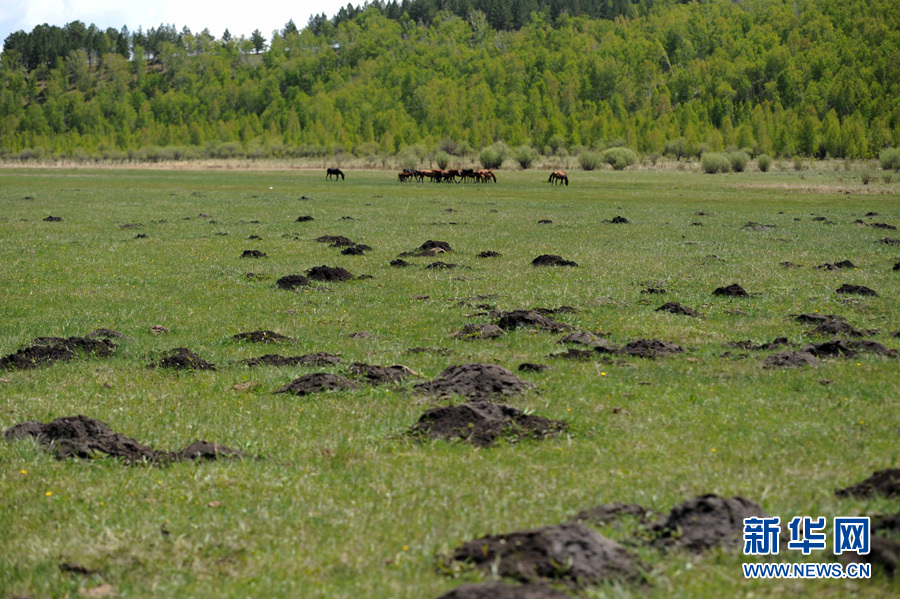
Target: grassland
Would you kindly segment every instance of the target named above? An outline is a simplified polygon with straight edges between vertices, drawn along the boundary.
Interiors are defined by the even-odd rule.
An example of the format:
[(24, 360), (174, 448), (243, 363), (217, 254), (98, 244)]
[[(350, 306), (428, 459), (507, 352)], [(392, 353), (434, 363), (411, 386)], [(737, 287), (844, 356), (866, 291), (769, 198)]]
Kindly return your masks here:
[[(576, 173), (569, 188), (550, 188), (541, 172), (500, 172), (498, 185), (400, 185), (389, 172), (351, 172), (345, 182), (325, 182), (320, 172), (0, 169), (0, 355), (12, 352), (39, 335), (71, 336), (105, 326), (129, 334), (112, 358), (79, 360), (28, 371), (0, 372), (0, 426), (85, 413), (155, 448), (176, 448), (200, 438), (236, 447), (264, 459), (164, 466), (125, 466), (113, 460), (57, 461), (33, 442), (0, 443), (0, 596), (60, 597), (107, 582), (123, 597), (432, 597), (481, 575), (470, 571), (453, 578), (437, 571), (437, 556), (474, 537), (560, 522), (584, 508), (611, 501), (636, 502), (661, 511), (697, 494), (743, 495), (785, 520), (797, 515), (832, 516), (897, 512), (897, 500), (839, 500), (832, 492), (898, 462), (900, 371), (897, 360), (869, 356), (824, 361), (813, 369), (763, 370), (764, 351), (739, 360), (722, 358), (728, 341), (786, 336), (796, 347), (811, 339), (789, 313), (838, 313), (888, 347), (898, 348), (900, 273), (891, 270), (900, 248), (875, 242), (898, 234), (852, 223), (869, 211), (881, 213), (873, 221), (900, 225), (898, 184), (845, 182), (832, 172), (720, 174), (643, 171)], [(235, 343), (232, 334), (266, 328), (298, 339), (274, 351), (293, 355), (318, 351), (341, 353), (345, 363), (404, 364), (431, 378), (452, 363), (495, 362), (512, 369), (524, 361), (552, 364), (550, 372), (523, 375), (536, 389), (505, 403), (571, 424), (562, 438), (481, 449), (442, 442), (420, 444), (400, 435), (438, 400), (414, 394), (411, 383), (298, 398), (270, 392), (315, 367), (247, 368), (236, 361), (272, 352), (273, 347)], [(695, 556), (638, 548), (649, 569), (649, 587), (596, 586), (584, 597), (898, 596), (899, 584), (879, 575), (867, 582), (745, 581), (734, 551)], [(547, 357), (559, 335), (520, 330), (495, 340), (463, 341), (449, 336), (469, 322), (488, 322), (463, 300), (492, 293), (498, 309), (573, 306), (579, 311), (557, 317), (584, 331), (606, 331), (615, 343), (651, 336), (689, 347), (687, 355), (626, 363), (572, 362)], [(273, 280), (324, 263), (375, 277), (295, 292), (277, 290)], [(388, 261), (430, 239), (449, 241), (456, 252), (442, 259), (468, 268), (426, 271), (427, 259), (413, 258), (414, 268), (391, 268)], [(145, 368), (161, 351), (186, 346), (218, 365), (216, 372), (175, 373)], [(375, 248), (365, 256), (347, 256), (313, 239), (322, 234), (344, 235)], [(579, 268), (532, 268), (531, 259), (546, 252), (579, 262)], [(705, 314), (701, 319), (653, 312), (664, 301), (678, 301)], [(714, 298), (711, 290), (736, 281), (755, 296), (743, 299)], [(872, 287), (877, 298), (835, 295), (842, 282)], [(60, 571), (60, 562), (78, 562), (99, 574), (77, 575)], [(819, 271), (814, 265), (850, 259), (855, 270)], [(664, 297), (640, 294), (649, 281), (669, 289)], [(447, 348), (450, 355), (406, 352), (419, 346)], [(748, 221), (777, 225), (772, 231), (743, 230)], [(629, 531), (613, 525), (602, 532), (621, 540)], [(267, 258), (241, 259), (244, 249), (260, 249)], [(154, 323), (169, 327), (170, 335), (147, 334)], [(625, 226), (603, 223), (618, 214), (632, 221)], [(369, 331), (374, 339), (348, 339), (354, 331)], [(474, 257), (486, 249), (503, 255), (489, 260)]]

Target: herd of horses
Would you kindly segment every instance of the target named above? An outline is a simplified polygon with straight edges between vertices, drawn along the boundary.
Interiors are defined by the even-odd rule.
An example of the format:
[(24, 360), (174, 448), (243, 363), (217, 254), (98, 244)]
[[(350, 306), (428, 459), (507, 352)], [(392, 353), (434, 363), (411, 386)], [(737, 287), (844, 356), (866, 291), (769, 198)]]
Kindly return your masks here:
[[(458, 183), (463, 182), (485, 183), (490, 181), (496, 183), (497, 178), (491, 169), (438, 169), (416, 170), (405, 169), (398, 174), (399, 182), (407, 182), (411, 180), (417, 182), (422, 182), (428, 179), (432, 182)], [(567, 175), (564, 171), (555, 171), (550, 174), (549, 183), (568, 186), (569, 182)], [(327, 168), (326, 179), (345, 179), (344, 173), (338, 168)]]

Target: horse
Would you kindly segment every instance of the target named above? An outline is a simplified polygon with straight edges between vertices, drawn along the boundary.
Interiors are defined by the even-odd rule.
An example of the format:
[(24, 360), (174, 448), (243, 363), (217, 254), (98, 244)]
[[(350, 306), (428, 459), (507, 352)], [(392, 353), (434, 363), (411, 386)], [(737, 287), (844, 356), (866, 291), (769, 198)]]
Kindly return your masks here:
[(416, 171), (412, 171), (407, 169), (405, 169), (398, 175), (398, 179), (401, 183), (407, 181), (411, 178), (417, 179), (416, 175)]
[(336, 181), (338, 176), (343, 180), (345, 179), (344, 173), (338, 168), (327, 168), (326, 179), (330, 179), (333, 176)]
[(494, 174), (491, 169), (483, 169), (475, 171), (476, 175), (478, 175), (481, 181), (484, 182), (491, 180), (495, 183), (497, 182), (496, 176)]
[(567, 175), (564, 171), (555, 171), (551, 173), (548, 182), (558, 184), (565, 184), (567, 187), (569, 183)]

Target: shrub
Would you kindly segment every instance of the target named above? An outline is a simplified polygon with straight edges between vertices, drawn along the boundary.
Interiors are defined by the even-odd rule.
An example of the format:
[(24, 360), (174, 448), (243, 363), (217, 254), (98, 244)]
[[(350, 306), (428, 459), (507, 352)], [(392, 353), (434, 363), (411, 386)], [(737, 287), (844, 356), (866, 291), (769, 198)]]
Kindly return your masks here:
[(744, 172), (744, 171), (749, 160), (748, 154), (741, 150), (739, 150), (730, 152), (727, 156), (730, 164), (731, 170), (735, 172)]
[(603, 162), (611, 165), (614, 170), (623, 170), (628, 166), (635, 164), (637, 160), (637, 154), (632, 150), (625, 147), (616, 146), (605, 150), (601, 155)]
[(593, 151), (584, 151), (579, 156), (579, 161), (583, 170), (588, 171), (592, 171), (599, 167), (603, 162), (601, 154)]
[(459, 155), (459, 145), (456, 141), (449, 138), (443, 138), (438, 146), (438, 150), (452, 155)]
[(887, 170), (900, 171), (900, 148), (890, 148), (880, 151), (879, 158), (882, 169)]
[(506, 145), (501, 142), (497, 142), (491, 146), (484, 148), (479, 155), (479, 161), (484, 169), (500, 169), (508, 154), (508, 149)]
[(526, 145), (516, 147), (513, 152), (513, 156), (516, 162), (524, 169), (530, 168), (534, 162), (538, 159), (539, 155), (535, 149)]
[(772, 158), (766, 154), (763, 154), (758, 157), (758, 167), (761, 172), (768, 172), (771, 166), (772, 162)]
[(401, 168), (408, 170), (414, 170), (418, 167), (419, 162), (418, 158), (415, 153), (407, 149), (406, 151), (399, 155), (399, 163)]
[(793, 159), (793, 164), (794, 170), (799, 171), (803, 170), (804, 166), (804, 162), (802, 157), (796, 155)]
[(868, 172), (864, 172), (862, 173), (861, 174), (861, 181), (863, 185), (868, 185), (870, 182), (871, 178), (871, 174)]
[(887, 173), (883, 175), (883, 180), (885, 184), (890, 184), (892, 181), (892, 177), (890, 173)]
[(683, 138), (677, 138), (666, 143), (664, 151), (664, 154), (674, 158), (679, 161), (683, 158), (687, 156), (688, 152), (686, 140)]
[(729, 172), (730, 164), (728, 157), (723, 154), (706, 152), (701, 155), (701, 167), (703, 171), (708, 174), (723, 173)]
[(441, 170), (446, 170), (450, 162), (451, 158), (450, 154), (442, 150), (435, 153), (435, 161), (438, 166)]

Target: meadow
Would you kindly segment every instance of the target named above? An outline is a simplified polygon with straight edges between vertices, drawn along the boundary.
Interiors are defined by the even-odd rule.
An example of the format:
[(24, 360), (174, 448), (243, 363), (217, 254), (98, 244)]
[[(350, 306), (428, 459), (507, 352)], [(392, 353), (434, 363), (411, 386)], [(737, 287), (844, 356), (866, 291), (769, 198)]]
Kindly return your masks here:
[[(0, 180), (0, 357), (41, 336), (80, 336), (102, 326), (127, 334), (111, 357), (75, 359), (29, 370), (0, 371), (0, 427), (84, 413), (155, 449), (179, 448), (197, 439), (218, 442), (259, 457), (203, 463), (125, 464), (110, 458), (58, 460), (33, 440), (0, 443), (0, 597), (68, 597), (100, 588), (121, 597), (235, 597), (428, 598), (491, 576), (464, 569), (442, 572), (440, 557), (472, 538), (562, 522), (582, 510), (608, 502), (637, 503), (662, 513), (697, 494), (742, 495), (782, 518), (892, 514), (898, 500), (837, 498), (833, 492), (898, 463), (899, 359), (872, 355), (824, 359), (807, 368), (765, 369), (766, 352), (728, 348), (727, 342), (787, 338), (791, 350), (817, 340), (791, 313), (838, 314), (888, 348), (900, 348), (899, 271), (900, 247), (878, 242), (900, 234), (866, 225), (877, 222), (900, 226), (900, 185), (876, 179), (868, 185), (833, 170), (712, 175), (673, 170), (570, 172), (570, 187), (551, 187), (542, 171), (498, 171), (498, 184), (400, 184), (392, 171), (348, 171), (346, 182), (325, 181), (323, 171), (2, 168)], [(535, 386), (502, 402), (570, 425), (559, 438), (500, 443), (487, 449), (443, 441), (420, 442), (403, 434), (426, 409), (463, 400), (431, 397), (412, 390), (451, 364), (499, 363)], [(631, 546), (647, 566), (647, 585), (599, 584), (580, 590), (581, 597), (896, 597), (900, 583), (878, 571), (870, 581), (746, 581), (739, 549), (718, 549), (699, 555)], [(559, 334), (519, 329), (492, 340), (452, 338), (466, 324), (491, 322), (484, 305), (501, 310), (574, 307), (554, 318), (618, 344), (644, 337), (680, 343), (687, 352), (658, 360), (633, 357), (576, 361), (557, 358)], [(326, 371), (345, 375), (350, 362), (405, 365), (422, 375), (414, 381), (299, 397), (271, 392), (304, 373)], [(274, 287), (276, 279), (324, 264), (373, 278), (321, 283), (290, 292)], [(340, 366), (247, 367), (238, 361), (274, 352), (290, 355), (325, 352), (341, 355)], [(175, 346), (189, 348), (216, 365), (216, 371), (148, 370), (147, 365)], [(389, 262), (429, 240), (447, 241), (454, 251), (436, 258), (459, 268), (425, 269), (435, 258), (405, 258), (413, 266), (395, 269)], [(278, 346), (236, 342), (231, 336), (261, 328), (295, 338)], [(374, 249), (350, 257), (314, 238), (340, 234)], [(542, 253), (577, 261), (575, 268), (535, 268), (530, 261)], [(679, 302), (702, 313), (701, 319), (654, 311), (664, 302)], [(746, 298), (716, 298), (711, 291), (736, 282), (752, 294)], [(836, 294), (845, 282), (875, 289), (875, 297)], [(626, 540), (633, 521), (600, 528), (611, 539)], [(825, 555), (781, 554), (786, 561), (829, 561)], [(523, 361), (548, 364), (546, 372), (518, 373)], [(816, 265), (850, 259), (857, 268), (824, 270)], [(266, 253), (264, 258), (241, 258), (248, 248)], [(61, 563), (79, 563), (85, 572), (64, 571)], [(665, 295), (641, 294), (648, 286), (666, 289)], [(152, 325), (164, 325), (171, 333), (151, 335)], [(418, 346), (446, 351), (411, 353)], [(775, 226), (755, 231), (749, 222)], [(489, 249), (500, 257), (476, 258)]]

